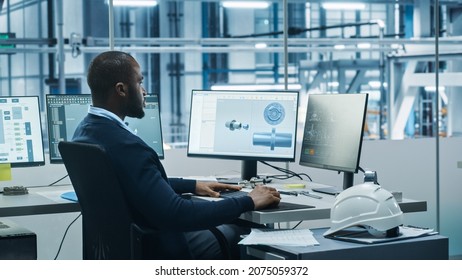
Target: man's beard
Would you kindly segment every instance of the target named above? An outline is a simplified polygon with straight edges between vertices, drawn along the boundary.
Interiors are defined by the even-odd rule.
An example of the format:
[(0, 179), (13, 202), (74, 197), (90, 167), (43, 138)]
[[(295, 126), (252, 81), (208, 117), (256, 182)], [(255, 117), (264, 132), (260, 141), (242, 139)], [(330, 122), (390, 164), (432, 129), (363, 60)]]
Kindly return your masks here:
[(139, 104), (138, 94), (136, 90), (132, 89), (133, 90), (129, 90), (130, 98), (127, 110), (127, 116), (129, 117), (141, 119), (145, 116), (144, 107), (144, 96), (141, 102), (141, 104)]
[(127, 115), (129, 117), (141, 119), (142, 118), (145, 116), (145, 112), (144, 112), (143, 108), (131, 107), (130, 110)]

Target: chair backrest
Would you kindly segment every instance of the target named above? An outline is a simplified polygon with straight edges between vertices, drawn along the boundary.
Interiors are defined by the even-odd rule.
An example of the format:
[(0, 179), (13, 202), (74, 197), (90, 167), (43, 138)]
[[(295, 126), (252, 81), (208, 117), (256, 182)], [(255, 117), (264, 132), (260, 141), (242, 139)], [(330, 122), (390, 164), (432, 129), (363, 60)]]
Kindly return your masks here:
[[(152, 229), (136, 224), (132, 216), (112, 163), (103, 147), (93, 144), (61, 141), (58, 146), (62, 158), (75, 191), (81, 208), (83, 219), (82, 223), (83, 253), (83, 259), (193, 259), (192, 254), (183, 233), (179, 231)], [(217, 239), (221, 247), (224, 256), (229, 256), (226, 240), (222, 233), (217, 228), (211, 228), (211, 232)]]
[(66, 168), (81, 207), (83, 220), (83, 259), (125, 259), (142, 258), (142, 256), (133, 254), (132, 241), (134, 223), (112, 165), (108, 158), (104, 149), (98, 145), (63, 141), (58, 146)]

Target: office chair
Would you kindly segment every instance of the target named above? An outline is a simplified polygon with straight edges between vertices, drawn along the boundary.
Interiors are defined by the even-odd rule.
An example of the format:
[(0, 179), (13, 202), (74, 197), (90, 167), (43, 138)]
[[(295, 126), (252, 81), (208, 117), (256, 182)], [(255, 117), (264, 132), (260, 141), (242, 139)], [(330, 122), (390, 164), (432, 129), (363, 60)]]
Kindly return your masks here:
[[(161, 231), (144, 227), (136, 224), (131, 214), (130, 208), (127, 204), (121, 187), (117, 179), (116, 173), (104, 149), (98, 145), (83, 143), (62, 141), (58, 145), (59, 150), (78, 199), (82, 212), (83, 258), (88, 259), (191, 259), (192, 256), (184, 236)], [(213, 229), (212, 232), (218, 240), (224, 254), (228, 259), (230, 255), (224, 235), (218, 229)], [(176, 248), (165, 248), (164, 244), (171, 244), (172, 237), (175, 241)]]

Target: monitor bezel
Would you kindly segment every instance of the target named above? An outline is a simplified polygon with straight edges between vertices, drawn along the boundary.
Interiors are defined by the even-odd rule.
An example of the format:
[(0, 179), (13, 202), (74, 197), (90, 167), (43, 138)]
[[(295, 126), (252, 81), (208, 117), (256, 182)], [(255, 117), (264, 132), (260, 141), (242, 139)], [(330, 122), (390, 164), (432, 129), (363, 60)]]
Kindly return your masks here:
[[(303, 166), (335, 171), (351, 173), (359, 173), (361, 155), (362, 151), (362, 146), (364, 134), (364, 127), (366, 120), (369, 95), (368, 93), (347, 93), (352, 94), (361, 95), (365, 96), (364, 103), (363, 114), (360, 133), (360, 139), (359, 143), (357, 156), (356, 160), (356, 164), (354, 168), (350, 168), (342, 166), (325, 165), (311, 162), (302, 161), (303, 145), (306, 131), (304, 127), (303, 134), (302, 142), (301, 143), (300, 152), (299, 165)], [(311, 94), (308, 98), (307, 110), (307, 114), (305, 120), (304, 126), (306, 125), (306, 119), (308, 115), (308, 111), (309, 101)], [(329, 94), (312, 94), (317, 96), (322, 95), (335, 95), (333, 94)], [(341, 95), (345, 95), (345, 93)], [(339, 93), (336, 94), (339, 95)]]
[[(193, 89), (191, 93), (190, 111), (188, 132), (187, 153), (188, 157), (221, 159), (231, 160), (254, 161), (262, 161), (285, 162), (295, 162), (296, 156), (296, 142), (297, 136), (298, 112), (299, 108), (300, 96), (299, 91), (293, 90), (215, 90)], [(221, 154), (213, 153), (208, 154), (200, 153), (194, 153), (190, 151), (191, 127), (191, 117), (193, 102), (193, 98), (194, 92), (198, 91), (203, 92), (246, 92), (250, 94), (253, 93), (261, 93), (265, 92), (270, 93), (295, 93), (296, 95), (297, 101), (295, 117), (295, 125), (294, 138), (293, 149), (291, 157), (269, 157), (257, 156), (235, 155)]]
[(1, 96), (0, 99), (8, 99), (21, 98), (21, 99), (25, 98), (36, 99), (36, 101), (38, 113), (40, 133), (41, 142), (42, 160), (36, 160), (29, 162), (5, 162), (0, 164), (10, 164), (12, 168), (33, 167), (44, 166), (46, 161), (45, 156), (45, 149), (43, 131), (43, 130), (40, 107), (40, 100), (39, 96), (29, 96), (24, 95), (20, 96)]

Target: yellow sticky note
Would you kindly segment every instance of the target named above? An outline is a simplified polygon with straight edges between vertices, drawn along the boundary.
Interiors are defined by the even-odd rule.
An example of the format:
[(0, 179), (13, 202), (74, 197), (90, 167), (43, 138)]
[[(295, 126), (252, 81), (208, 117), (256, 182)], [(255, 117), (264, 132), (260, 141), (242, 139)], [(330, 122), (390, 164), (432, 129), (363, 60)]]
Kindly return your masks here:
[(11, 170), (11, 164), (7, 163), (8, 164), (0, 164), (0, 181), (10, 181), (12, 179)]
[(300, 189), (305, 188), (305, 184), (299, 183), (295, 183), (297, 184), (285, 184), (284, 187), (290, 189)]

